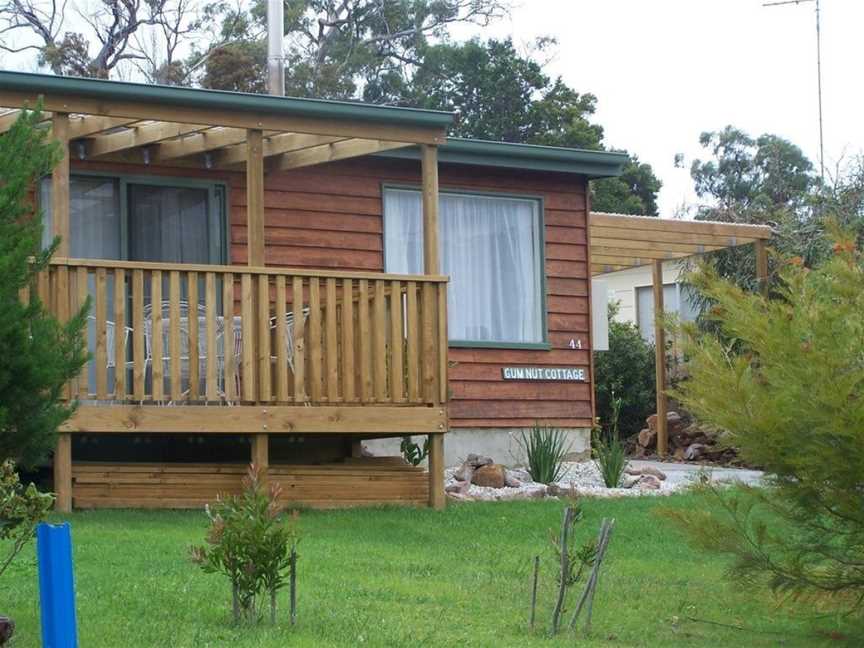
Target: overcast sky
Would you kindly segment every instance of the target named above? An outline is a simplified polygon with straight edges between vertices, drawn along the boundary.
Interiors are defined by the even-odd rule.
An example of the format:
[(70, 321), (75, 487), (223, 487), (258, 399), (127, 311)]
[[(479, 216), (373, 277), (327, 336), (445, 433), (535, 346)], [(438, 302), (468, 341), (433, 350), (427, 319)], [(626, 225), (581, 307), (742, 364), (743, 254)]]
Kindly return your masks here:
[[(516, 42), (527, 43), (541, 35), (554, 35), (559, 41), (558, 55), (548, 68), (580, 92), (593, 92), (598, 98), (597, 122), (604, 126), (609, 145), (626, 148), (651, 164), (664, 184), (660, 197), (661, 216), (671, 217), (680, 203), (695, 201), (689, 176), (690, 161), (703, 155), (698, 143), (699, 133), (732, 124), (754, 135), (768, 132), (778, 134), (800, 145), (818, 168), (818, 118), (814, 3), (765, 8), (762, 0), (515, 0), (519, 3), (511, 18), (482, 31), (484, 37), (512, 34)], [(822, 0), (823, 107), (826, 167), (833, 168), (841, 158), (864, 151), (864, 84), (861, 69), (864, 58), (864, 0)], [(674, 155), (684, 153), (685, 169), (674, 168)]]

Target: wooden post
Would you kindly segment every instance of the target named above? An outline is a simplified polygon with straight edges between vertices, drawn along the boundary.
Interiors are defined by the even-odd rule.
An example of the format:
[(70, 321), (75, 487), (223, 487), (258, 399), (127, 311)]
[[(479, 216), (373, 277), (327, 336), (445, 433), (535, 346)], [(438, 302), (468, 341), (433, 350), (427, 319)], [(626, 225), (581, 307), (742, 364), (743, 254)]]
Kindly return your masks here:
[(264, 267), (264, 167), (262, 131), (250, 128), (247, 132), (247, 143), (248, 157), (246, 165), (247, 219), (248, 266)]
[(266, 481), (269, 465), (269, 437), (267, 434), (257, 433), (252, 436), (251, 459), (253, 464), (260, 472), (262, 480)]
[(70, 182), (69, 178), (70, 168), (68, 146), (69, 120), (68, 113), (55, 113), (52, 119), (53, 123), (52, 127), (53, 137), (61, 145), (62, 158), (55, 166), (52, 171), (51, 196), (53, 235), (62, 237), (56, 254), (60, 257), (68, 257), (70, 253), (69, 247), (70, 231), (69, 211), (70, 207)]
[(768, 260), (765, 240), (759, 239), (754, 242), (756, 261), (756, 270), (757, 286), (763, 297), (767, 298), (769, 289), (768, 280)]
[(422, 192), (424, 247), (424, 274), (436, 274), (440, 273), (439, 262), (439, 244), (438, 211), (439, 198), (438, 191), (437, 147), (430, 145), (422, 145)]
[(657, 452), (661, 457), (667, 454), (668, 437), (667, 424), (667, 398), (665, 393), (666, 381), (665, 331), (663, 326), (664, 312), (663, 285), (663, 271), (662, 260), (654, 260), (653, 265), (653, 282), (654, 316), (656, 405), (657, 423)]
[(429, 448), (428, 461), (429, 483), (429, 505), (436, 510), (443, 510), (445, 506), (444, 477), (444, 435), (439, 433), (429, 435)]
[(71, 433), (59, 433), (53, 461), (55, 501), (55, 511), (68, 514), (72, 509), (72, 472), (71, 439)]

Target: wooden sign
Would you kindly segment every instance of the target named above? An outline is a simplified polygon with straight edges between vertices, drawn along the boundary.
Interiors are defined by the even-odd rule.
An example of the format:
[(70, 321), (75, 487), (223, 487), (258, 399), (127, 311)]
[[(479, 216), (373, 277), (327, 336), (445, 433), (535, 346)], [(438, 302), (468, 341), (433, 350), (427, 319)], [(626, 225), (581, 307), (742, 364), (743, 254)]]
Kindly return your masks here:
[(509, 366), (502, 368), (502, 375), (504, 380), (529, 381), (572, 382), (584, 382), (587, 380), (585, 368), (569, 367), (544, 367)]

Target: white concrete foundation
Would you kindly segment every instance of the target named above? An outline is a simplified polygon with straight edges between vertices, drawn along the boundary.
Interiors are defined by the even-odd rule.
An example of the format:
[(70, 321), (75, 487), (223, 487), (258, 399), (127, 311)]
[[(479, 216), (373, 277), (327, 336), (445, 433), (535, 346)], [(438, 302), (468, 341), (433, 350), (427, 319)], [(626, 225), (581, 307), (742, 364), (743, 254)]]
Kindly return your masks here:
[[(519, 428), (453, 428), (444, 436), (444, 456), (445, 466), (460, 465), (468, 454), (473, 453), (491, 457), (495, 462), (510, 466), (524, 465), (526, 458), (519, 442), (523, 431), (530, 432)], [(590, 430), (582, 428), (563, 429), (568, 438), (569, 452), (566, 458), (569, 462), (590, 458)], [(389, 456), (400, 455), (400, 438), (363, 441), (363, 445), (376, 456)], [(425, 436), (413, 436), (413, 441), (422, 447)]]

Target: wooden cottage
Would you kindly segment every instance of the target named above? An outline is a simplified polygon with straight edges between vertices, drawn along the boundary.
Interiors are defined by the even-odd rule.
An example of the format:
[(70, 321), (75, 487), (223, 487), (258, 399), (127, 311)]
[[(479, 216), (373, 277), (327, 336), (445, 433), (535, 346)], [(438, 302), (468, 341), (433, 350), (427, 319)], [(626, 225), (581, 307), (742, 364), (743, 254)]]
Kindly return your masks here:
[[(441, 112), (0, 71), (0, 133), (14, 121), (18, 109), (41, 103), (51, 133), (67, 155), (36, 192), (46, 219), (46, 237), (62, 236), (60, 251), (33, 290), (62, 319), (91, 298), (88, 337), (92, 358), (65, 395), (81, 404), (61, 432), (54, 462), (57, 507), (197, 507), (221, 492), (235, 490), (250, 460), (281, 482), (285, 499), (301, 505), (332, 506), (396, 502), (444, 506), (443, 466), (465, 452), (506, 449), (514, 432), (539, 422), (564, 428), (585, 447), (592, 420), (590, 276), (595, 273), (698, 250), (697, 236), (633, 237), (634, 224), (626, 219), (598, 224), (606, 247), (591, 259), (588, 225), (588, 180), (618, 174), (627, 158), (622, 154), (446, 138), (454, 114)], [(365, 457), (360, 442), (428, 434), (428, 470), (391, 457)], [(716, 229), (717, 240), (732, 235)]]

